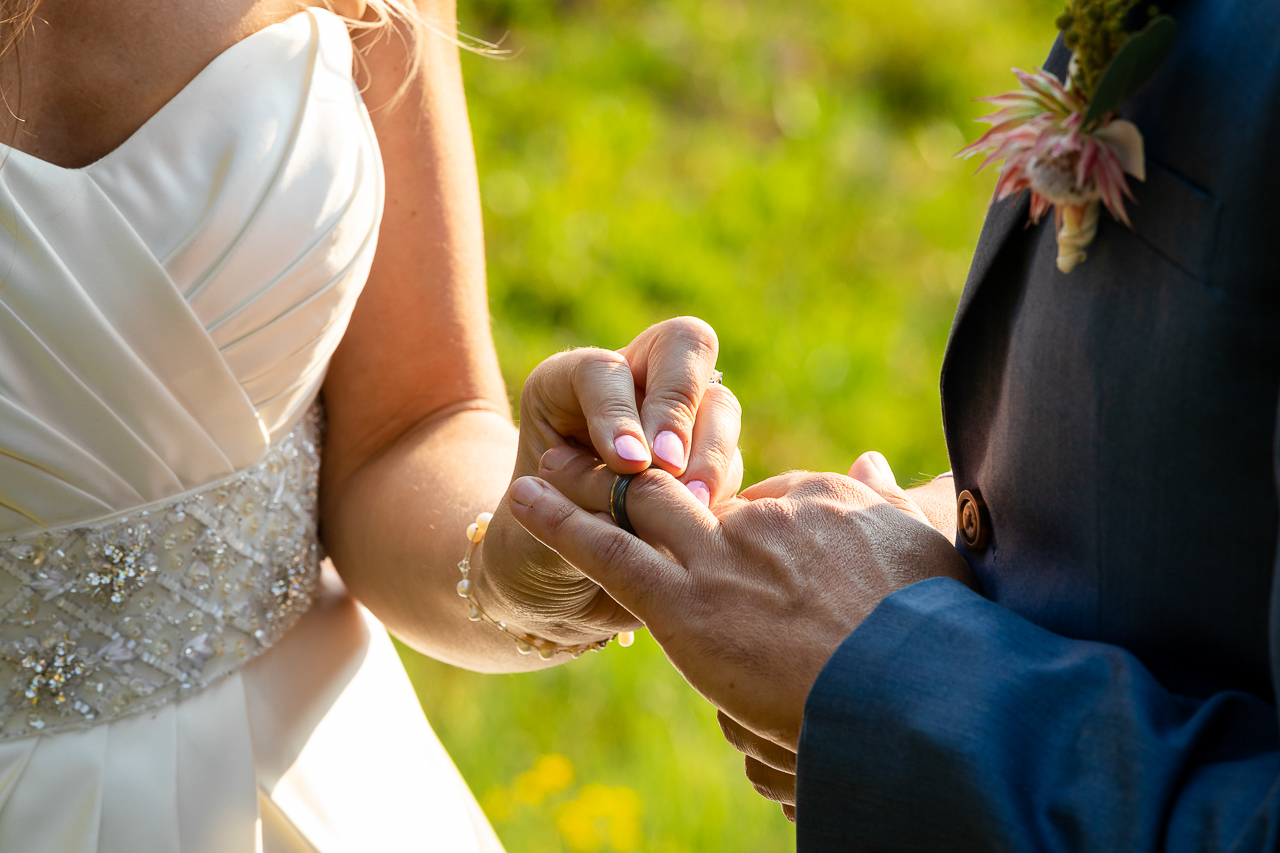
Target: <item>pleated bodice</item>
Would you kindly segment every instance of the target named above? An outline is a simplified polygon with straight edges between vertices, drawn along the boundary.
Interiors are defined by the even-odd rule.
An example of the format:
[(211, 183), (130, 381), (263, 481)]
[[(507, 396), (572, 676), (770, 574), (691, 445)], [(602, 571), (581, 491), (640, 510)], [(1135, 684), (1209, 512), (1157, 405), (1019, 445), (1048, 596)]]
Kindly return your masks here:
[(259, 31), (221, 54), (118, 149), (83, 169), (65, 169), (11, 149), (0, 167), (0, 537), (100, 518), (187, 492), (250, 467), (294, 425), (314, 398), (372, 262), (383, 198), (381, 163), (372, 127), (351, 75), (352, 47), (343, 21), (325, 11), (311, 10)]

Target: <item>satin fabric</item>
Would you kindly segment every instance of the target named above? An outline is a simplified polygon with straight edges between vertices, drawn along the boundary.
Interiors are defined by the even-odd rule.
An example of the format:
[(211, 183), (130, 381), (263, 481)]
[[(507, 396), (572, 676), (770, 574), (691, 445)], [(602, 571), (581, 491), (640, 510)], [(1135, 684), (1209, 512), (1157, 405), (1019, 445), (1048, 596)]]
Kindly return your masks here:
[(383, 198), (380, 158), (368, 117), (351, 78), (351, 44), (341, 20), (319, 10), (264, 29), (222, 53), (122, 146), (85, 169), (63, 169), (10, 148), (0, 176), (0, 536), (99, 517), (190, 490), (253, 464), (313, 399), (372, 262)]
[[(0, 536), (100, 518), (192, 490), (252, 465), (310, 406), (369, 271), (383, 203), (381, 162), (369, 119), (351, 76), (352, 48), (344, 23), (326, 11), (312, 9), (260, 31), (225, 51), (117, 150), (84, 169), (64, 169), (8, 149), (0, 175)], [(200, 694), (149, 713), (78, 731), (0, 743), (0, 850), (28, 853), (267, 853), (500, 849), (496, 838), (428, 724), (383, 627), (349, 598), (330, 570), (319, 603), (271, 650)]]

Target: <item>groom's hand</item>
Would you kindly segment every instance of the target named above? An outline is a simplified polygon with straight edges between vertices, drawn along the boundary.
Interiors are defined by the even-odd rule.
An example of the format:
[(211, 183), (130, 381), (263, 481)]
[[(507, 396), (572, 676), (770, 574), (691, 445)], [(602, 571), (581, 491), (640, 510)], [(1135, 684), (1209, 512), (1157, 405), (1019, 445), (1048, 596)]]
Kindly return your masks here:
[(509, 506), (514, 517), (535, 536), (606, 589), (613, 598), (644, 623), (688, 682), (744, 729), (795, 752), (806, 696), (831, 653), (885, 596), (918, 580), (943, 575), (970, 582), (969, 569), (950, 543), (920, 516), (915, 518), (854, 478), (834, 474), (790, 473), (759, 483), (711, 512), (665, 471), (651, 469), (636, 476), (627, 492), (627, 513), (640, 538), (627, 534), (607, 520), (609, 490), (616, 475), (588, 456), (565, 447), (551, 449), (542, 457), (541, 480), (527, 477), (512, 484)]

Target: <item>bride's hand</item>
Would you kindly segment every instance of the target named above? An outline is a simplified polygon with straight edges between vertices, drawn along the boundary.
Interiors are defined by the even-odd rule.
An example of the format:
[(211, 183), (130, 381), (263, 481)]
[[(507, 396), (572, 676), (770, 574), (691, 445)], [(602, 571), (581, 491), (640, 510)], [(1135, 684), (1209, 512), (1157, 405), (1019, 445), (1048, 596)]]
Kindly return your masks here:
[[(512, 480), (538, 473), (540, 457), (551, 447), (570, 445), (595, 455), (618, 474), (636, 474), (654, 464), (674, 476), (703, 504), (713, 505), (737, 493), (744, 473), (738, 447), (741, 411), (735, 396), (722, 385), (711, 381), (719, 348), (714, 329), (696, 318), (675, 318), (650, 327), (620, 351), (584, 348), (553, 355), (535, 368), (521, 394), (520, 447)], [(488, 613), (528, 633), (563, 643), (585, 642), (638, 627), (640, 623), (584, 575), (513, 522), (504, 500), (496, 511), (478, 556), (482, 562), (476, 577), (477, 594)]]

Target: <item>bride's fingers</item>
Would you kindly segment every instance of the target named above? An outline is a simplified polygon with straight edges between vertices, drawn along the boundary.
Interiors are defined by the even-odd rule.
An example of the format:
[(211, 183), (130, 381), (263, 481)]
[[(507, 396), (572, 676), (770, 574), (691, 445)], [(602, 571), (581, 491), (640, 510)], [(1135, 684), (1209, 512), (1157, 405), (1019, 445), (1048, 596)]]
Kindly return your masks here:
[(644, 389), (644, 398), (640, 408), (640, 418), (649, 441), (655, 463), (674, 476), (681, 476), (689, 463), (696, 419), (716, 363), (719, 342), (714, 331), (706, 322), (690, 317), (680, 317), (653, 326), (622, 351), (632, 366), (636, 384)]
[(550, 430), (542, 430), (544, 445), (558, 443), (558, 437), (572, 435), (585, 423), (593, 449), (611, 468), (624, 474), (646, 469), (651, 460), (635, 398), (635, 384), (630, 366), (625, 357), (614, 351), (592, 348), (583, 348), (551, 356), (530, 375), (521, 394), (522, 427), (527, 419), (533, 419)]
[(741, 406), (731, 391), (719, 383), (708, 386), (698, 410), (692, 436), (691, 452), (687, 468), (680, 479), (703, 505), (713, 505), (737, 492), (742, 480), (742, 461), (737, 445), (741, 427)]
[[(513, 516), (528, 532), (605, 589), (619, 604), (641, 621), (648, 623), (653, 613), (664, 614), (668, 602), (687, 598), (688, 577), (684, 569), (669, 560), (647, 543), (581, 508), (545, 481), (530, 476), (515, 480), (508, 491), (508, 504)], [(684, 491), (683, 487), (667, 476), (673, 490)]]
[(742, 726), (722, 711), (718, 711), (717, 719), (725, 739), (734, 749), (775, 769), (790, 774), (796, 774), (796, 755), (788, 749), (761, 737)]

